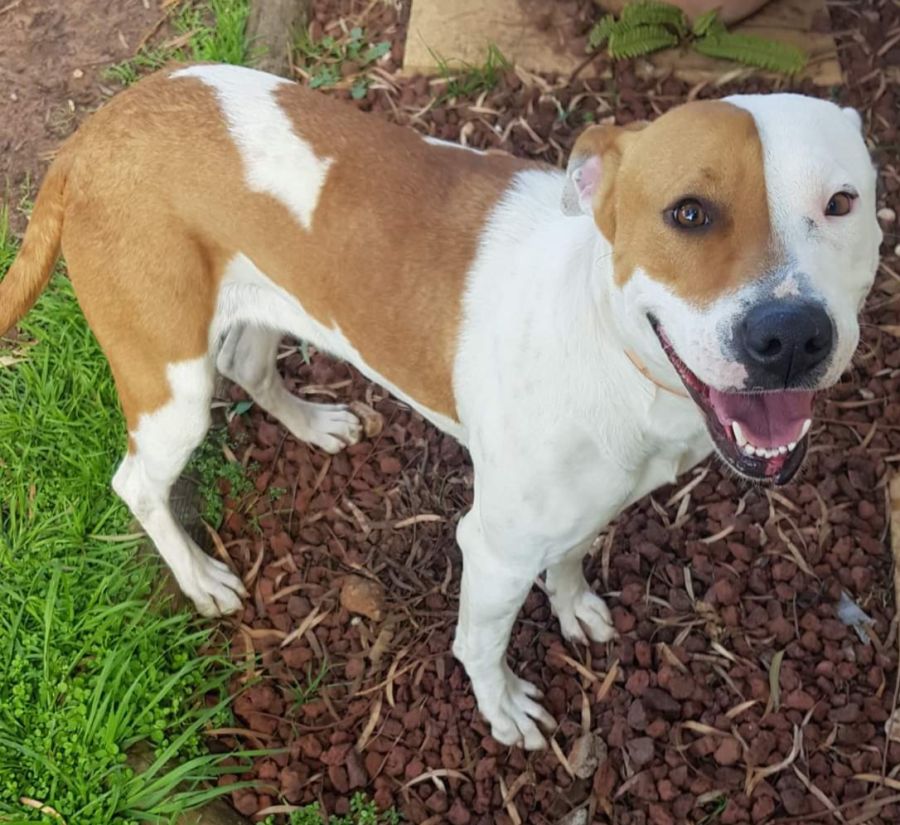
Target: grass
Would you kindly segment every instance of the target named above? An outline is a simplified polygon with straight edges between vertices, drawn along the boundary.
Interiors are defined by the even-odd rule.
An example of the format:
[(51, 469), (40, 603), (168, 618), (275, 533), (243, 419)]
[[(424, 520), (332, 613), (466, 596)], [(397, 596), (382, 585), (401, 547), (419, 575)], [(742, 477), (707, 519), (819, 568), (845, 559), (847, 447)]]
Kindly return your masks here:
[(308, 32), (304, 31), (295, 43), (296, 59), (306, 76), (310, 88), (328, 88), (337, 86), (344, 82), (349, 83), (352, 98), (359, 99), (364, 98), (372, 81), (367, 71), (376, 61), (390, 51), (390, 44), (387, 40), (372, 44), (366, 39), (364, 29), (360, 27), (353, 27), (342, 39), (327, 35), (315, 41), (310, 38)]
[(495, 88), (506, 71), (510, 70), (513, 66), (496, 45), (492, 44), (488, 46), (484, 62), (479, 65), (470, 64), (464, 61), (454, 61), (456, 68), (446, 59), (432, 52), (438, 72), (446, 83), (444, 90), (436, 102), (440, 104), (454, 98), (470, 98)]
[[(289, 825), (324, 825), (327, 821), (327, 825), (399, 825), (401, 818), (394, 809), (379, 814), (374, 802), (367, 799), (363, 794), (357, 793), (350, 799), (350, 813), (345, 816), (331, 816), (326, 819), (318, 804), (314, 803), (292, 811), (289, 817)], [(274, 817), (268, 817), (261, 825), (274, 825)]]
[(161, 68), (169, 61), (193, 62), (208, 61), (246, 66), (251, 56), (244, 35), (247, 20), (249, 16), (249, 0), (204, 0), (200, 2), (187, 1), (175, 6), (171, 18), (171, 26), (175, 34), (168, 42), (156, 47), (145, 47), (132, 58), (109, 68), (106, 74), (126, 86), (136, 82), (143, 74)]
[[(122, 825), (140, 822), (170, 822), (175, 814), (221, 792), (200, 787), (220, 774), (221, 757), (204, 752), (203, 729), (227, 722), (230, 716), (226, 691), (230, 668), (216, 657), (202, 655), (211, 631), (194, 626), (188, 613), (165, 614), (150, 608), (158, 567), (137, 554), (141, 537), (130, 533), (131, 517), (108, 484), (126, 441), (111, 374), (77, 305), (68, 281), (57, 274), (33, 311), (21, 322), (19, 339), (0, 350), (0, 823), (60, 822), (32, 806), (45, 806), (76, 825)], [(0, 276), (8, 270), (16, 251), (5, 210), (0, 211)], [(139, 745), (150, 752), (150, 767), (136, 774), (125, 761), (128, 750)]]

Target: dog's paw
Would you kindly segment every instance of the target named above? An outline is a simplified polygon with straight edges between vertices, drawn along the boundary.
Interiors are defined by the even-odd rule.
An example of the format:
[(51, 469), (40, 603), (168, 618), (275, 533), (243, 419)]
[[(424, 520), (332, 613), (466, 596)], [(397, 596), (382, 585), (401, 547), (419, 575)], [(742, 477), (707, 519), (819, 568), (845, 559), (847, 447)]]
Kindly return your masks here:
[(537, 701), (543, 694), (531, 683), (518, 677), (505, 667), (504, 671), (505, 683), (498, 696), (489, 703), (479, 703), (482, 713), (490, 724), (493, 738), (502, 744), (509, 746), (521, 746), (528, 750), (537, 750), (545, 748), (548, 743), (538, 727), (538, 722), (549, 730), (556, 727), (555, 721)]
[(284, 422), (297, 438), (317, 446), (329, 453), (334, 454), (359, 441), (363, 433), (363, 427), (358, 417), (343, 405), (314, 404), (297, 399), (291, 415), (284, 415)]
[(224, 563), (199, 552), (192, 569), (191, 581), (183, 584), (182, 589), (193, 602), (200, 614), (206, 617), (215, 617), (231, 614), (240, 610), (242, 606), (242, 598), (248, 595), (243, 583)]
[(617, 636), (610, 612), (603, 599), (588, 590), (584, 590), (571, 599), (551, 598), (551, 606), (559, 621), (562, 634), (568, 640), (585, 644), (589, 643), (588, 634), (591, 640), (601, 643), (611, 640)]

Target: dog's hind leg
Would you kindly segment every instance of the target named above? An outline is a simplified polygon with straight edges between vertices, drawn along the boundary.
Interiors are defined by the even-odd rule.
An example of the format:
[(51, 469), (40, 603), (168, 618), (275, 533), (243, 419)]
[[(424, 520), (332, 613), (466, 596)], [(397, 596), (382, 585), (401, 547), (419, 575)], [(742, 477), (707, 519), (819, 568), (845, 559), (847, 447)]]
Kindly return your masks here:
[(614, 638), (616, 634), (610, 612), (603, 599), (593, 593), (584, 576), (582, 562), (590, 546), (589, 541), (574, 548), (559, 561), (548, 568), (546, 576), (546, 585), (553, 611), (559, 619), (561, 630), (565, 638), (587, 644), (589, 639), (585, 636), (585, 629), (593, 641), (602, 643)]
[(169, 501), (171, 488), (180, 475), (194, 450), (204, 438), (209, 426), (214, 372), (211, 357), (203, 356), (195, 359), (169, 364), (165, 370), (170, 395), (163, 404), (151, 412), (135, 416), (129, 405), (127, 392), (122, 393), (122, 380), (117, 376), (129, 426), (129, 451), (113, 477), (113, 488), (127, 504), (168, 565), (181, 589), (194, 603), (201, 615), (212, 616), (238, 611), (246, 592), (240, 579), (223, 563), (205, 554), (190, 538), (173, 516)]
[(278, 345), (283, 335), (277, 331), (238, 323), (229, 329), (217, 357), (217, 367), (223, 375), (243, 387), (258, 405), (278, 420), (298, 439), (315, 445), (332, 454), (359, 441), (363, 431), (358, 418), (343, 405), (317, 404), (297, 398), (288, 391), (276, 368), (276, 357)]

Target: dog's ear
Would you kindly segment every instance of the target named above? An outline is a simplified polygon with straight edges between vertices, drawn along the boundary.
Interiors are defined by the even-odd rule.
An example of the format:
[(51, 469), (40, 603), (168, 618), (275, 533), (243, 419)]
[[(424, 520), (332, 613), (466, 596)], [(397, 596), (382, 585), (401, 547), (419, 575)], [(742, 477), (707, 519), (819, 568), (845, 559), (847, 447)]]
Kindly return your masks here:
[(637, 136), (633, 133), (638, 132), (646, 126), (646, 122), (636, 122), (624, 127), (612, 125), (599, 125), (590, 127), (579, 136), (570, 155), (562, 197), (562, 212), (570, 217), (592, 213), (598, 192), (611, 190), (612, 180), (627, 145)]

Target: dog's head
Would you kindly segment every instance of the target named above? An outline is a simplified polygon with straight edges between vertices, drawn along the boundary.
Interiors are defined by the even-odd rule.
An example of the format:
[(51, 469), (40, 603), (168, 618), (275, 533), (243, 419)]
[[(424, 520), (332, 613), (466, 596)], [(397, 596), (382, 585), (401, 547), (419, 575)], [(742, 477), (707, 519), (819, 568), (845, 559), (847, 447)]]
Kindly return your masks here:
[(881, 234), (875, 215), (875, 174), (855, 111), (799, 95), (736, 96), (722, 101), (689, 103), (668, 112), (653, 123), (631, 128), (592, 126), (577, 140), (568, 168), (562, 208), (569, 214), (590, 214), (612, 249), (612, 299), (623, 342), (662, 381), (681, 381), (703, 412), (718, 453), (737, 473), (755, 480), (785, 483), (794, 475), (805, 457), (814, 393), (835, 383), (849, 364), (860, 337), (857, 315), (874, 279)]

